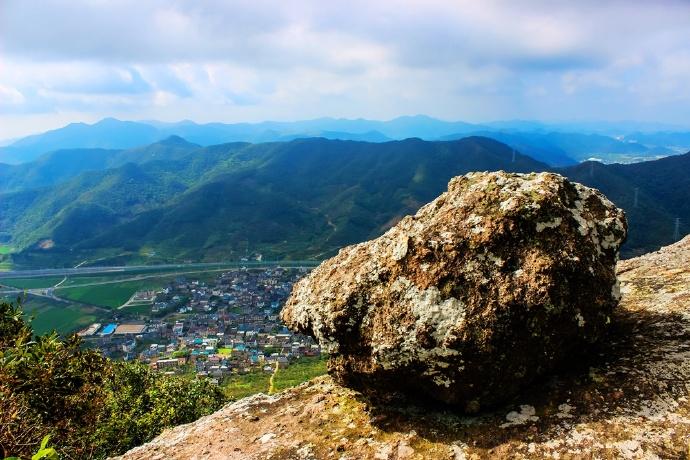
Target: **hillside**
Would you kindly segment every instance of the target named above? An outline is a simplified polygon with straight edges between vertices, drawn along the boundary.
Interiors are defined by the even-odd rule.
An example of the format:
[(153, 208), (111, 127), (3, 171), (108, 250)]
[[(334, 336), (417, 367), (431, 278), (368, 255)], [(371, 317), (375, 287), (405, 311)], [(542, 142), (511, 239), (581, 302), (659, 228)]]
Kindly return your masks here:
[(631, 231), (622, 252), (624, 257), (638, 255), (674, 241), (677, 217), (680, 235), (690, 232), (690, 185), (685, 171), (690, 167), (690, 154), (627, 165), (589, 162), (559, 170), (516, 152), (506, 145), (487, 138), (471, 137), (455, 141), (431, 142), (414, 139), (377, 143), (316, 138), (260, 144), (234, 143), (203, 147), (176, 136), (148, 146), (122, 150), (67, 150), (52, 153), (35, 162), (0, 168), (4, 180), (0, 193), (0, 242), (13, 248), (12, 258), (17, 267), (74, 265), (87, 259), (121, 263), (190, 260), (200, 261), (235, 260), (261, 253), (264, 258), (325, 258), (345, 245), (377, 236), (402, 217), (413, 212), (440, 192), (451, 177), (471, 171), (556, 171), (586, 185), (597, 187), (627, 212)]
[[(0, 224), (0, 231), (12, 235), (10, 243), (23, 250), (14, 256), (17, 263), (38, 265), (49, 258), (52, 262), (82, 260), (99, 251), (116, 254), (148, 247), (166, 256), (209, 260), (243, 256), (259, 251), (270, 257), (321, 257), (343, 245), (374, 236), (439, 193), (450, 177), (476, 169), (522, 171), (545, 169), (546, 165), (518, 154), (513, 163), (512, 150), (502, 144), (484, 138), (469, 138), (452, 142), (427, 142), (415, 139), (378, 144), (361, 142), (308, 139), (282, 143), (252, 144), (227, 144), (191, 150), (178, 161), (152, 161), (96, 172), (85, 173), (55, 187), (5, 194), (0, 201), (4, 217)], [(83, 221), (73, 215), (86, 216), (92, 211), (109, 218), (110, 228), (84, 234)], [(66, 241), (61, 235), (70, 234), (69, 226), (80, 226), (78, 240)], [(47, 250), (35, 244), (50, 239), (52, 247)]]
[(272, 396), (258, 395), (241, 400), (193, 423), (177, 427), (165, 432), (153, 441), (118, 457), (122, 460), (172, 458), (229, 459), (321, 459), (330, 458), (405, 459), (447, 458), (459, 460), (470, 458), (686, 458), (690, 433), (690, 349), (687, 342), (690, 322), (690, 236), (682, 241), (654, 253), (619, 263), (618, 270), (623, 298), (612, 320), (614, 327), (608, 342), (599, 351), (599, 357), (587, 366), (562, 369), (556, 376), (540, 382), (505, 406), (478, 416), (463, 416), (438, 406), (421, 405), (398, 399), (373, 400), (336, 384), (328, 377), (320, 377), (299, 387)]

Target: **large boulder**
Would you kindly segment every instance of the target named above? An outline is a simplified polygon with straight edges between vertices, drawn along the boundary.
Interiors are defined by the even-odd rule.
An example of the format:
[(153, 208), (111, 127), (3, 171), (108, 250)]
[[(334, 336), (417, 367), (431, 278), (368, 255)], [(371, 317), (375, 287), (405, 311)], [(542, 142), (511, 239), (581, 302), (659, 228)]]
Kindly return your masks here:
[(400, 391), (451, 403), (471, 413), (515, 395), (523, 386), (567, 360), (577, 359), (606, 334), (612, 312), (620, 298), (615, 269), (619, 248), (627, 234), (625, 214), (600, 193), (552, 173), (514, 174), (498, 172), (469, 174), (451, 179), (447, 192), (420, 209), (415, 216), (407, 216), (378, 239), (344, 248), (296, 284), (281, 316), (291, 329), (314, 336), (330, 355), (329, 371), (338, 381), (361, 390)]

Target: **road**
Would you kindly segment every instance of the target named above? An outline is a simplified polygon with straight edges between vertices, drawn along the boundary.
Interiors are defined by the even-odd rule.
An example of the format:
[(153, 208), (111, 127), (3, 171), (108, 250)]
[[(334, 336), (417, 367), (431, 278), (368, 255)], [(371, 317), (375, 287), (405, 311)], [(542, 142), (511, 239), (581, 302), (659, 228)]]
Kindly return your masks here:
[(312, 267), (318, 265), (321, 261), (308, 260), (304, 261), (254, 261), (223, 263), (206, 263), (172, 264), (128, 266), (90, 267), (82, 267), (51, 269), (17, 270), (0, 272), (0, 279), (7, 278), (25, 278), (55, 276), (73, 276), (91, 274), (112, 274), (145, 271), (149, 272), (178, 269), (185, 270), (200, 268), (218, 268), (225, 267), (229, 269), (242, 267), (253, 268), (274, 267), (279, 266), (287, 268)]

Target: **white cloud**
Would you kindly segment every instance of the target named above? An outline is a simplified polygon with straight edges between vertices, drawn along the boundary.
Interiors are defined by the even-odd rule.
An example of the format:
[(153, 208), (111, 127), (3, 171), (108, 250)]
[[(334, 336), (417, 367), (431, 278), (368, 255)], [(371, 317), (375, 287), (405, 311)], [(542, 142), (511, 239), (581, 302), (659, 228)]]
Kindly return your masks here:
[[(632, 115), (663, 121), (686, 121), (690, 116), (686, 101), (690, 96), (689, 73), (690, 39), (689, 2), (598, 1), (584, 0), (580, 2), (471, 0), (346, 1), (245, 1), (123, 0), (116, 2), (94, 0), (5, 0), (0, 7), (0, 113), (34, 118), (42, 124), (52, 115), (70, 113), (86, 120), (105, 116), (232, 121), (333, 116), (389, 118), (400, 114), (423, 113), (444, 118), (476, 121), (500, 118), (628, 118)], [(14, 136), (12, 129), (1, 126), (0, 137)]]
[(19, 105), (23, 103), (25, 99), (22, 93), (15, 88), (0, 85), (0, 104), (15, 105)]

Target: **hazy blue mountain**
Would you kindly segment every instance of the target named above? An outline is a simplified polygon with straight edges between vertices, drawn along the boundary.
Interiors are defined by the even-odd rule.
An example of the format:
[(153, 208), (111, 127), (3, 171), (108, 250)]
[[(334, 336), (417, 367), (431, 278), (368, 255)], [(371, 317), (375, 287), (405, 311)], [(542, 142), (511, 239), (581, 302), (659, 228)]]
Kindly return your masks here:
[(91, 125), (83, 123), (73, 123), (62, 128), (23, 138), (5, 147), (0, 147), (0, 163), (22, 163), (34, 160), (45, 153), (62, 149), (88, 148), (121, 149), (149, 144), (162, 138), (155, 128), (145, 124), (108, 118)]
[[(513, 148), (518, 150), (533, 158), (553, 166), (565, 166), (579, 163), (562, 148), (542, 140), (543, 135), (532, 133), (514, 133), (494, 131), (480, 131), (472, 134), (479, 136), (488, 137), (508, 145)], [(460, 139), (467, 136), (465, 134), (455, 134), (443, 137), (444, 140)]]
[(230, 142), (264, 142), (281, 141), (306, 137), (321, 137), (337, 139), (377, 142), (414, 137), (433, 139), (453, 133), (460, 133), (480, 129), (481, 126), (458, 122), (447, 122), (424, 116), (401, 117), (387, 121), (376, 121), (361, 119), (355, 120), (327, 118), (289, 122), (236, 123), (232, 124), (217, 123), (197, 124), (190, 121), (175, 123), (122, 121), (109, 118), (94, 124), (75, 123), (62, 128), (26, 137), (0, 148), (0, 163), (16, 164), (32, 161), (45, 153), (58, 150), (83, 148), (128, 149), (149, 144), (173, 136), (179, 136), (199, 145), (214, 145)]
[(336, 140), (348, 140), (380, 143), (394, 140), (377, 131), (370, 131), (363, 133), (354, 133), (331, 131), (320, 131), (318, 132), (286, 135), (282, 136), (277, 140), (282, 141), (288, 141), (297, 139), (312, 138), (322, 138)]
[(387, 140), (417, 137), (432, 140), (451, 133), (468, 132), (482, 128), (481, 126), (460, 122), (449, 122), (419, 115), (399, 117), (388, 121), (378, 121), (362, 119), (346, 119), (322, 118), (311, 120), (284, 122), (272, 122), (225, 124), (220, 123), (198, 124), (188, 121), (176, 124), (158, 124), (158, 128), (161, 132), (179, 135), (193, 142), (206, 145), (235, 141), (260, 142), (267, 142), (306, 137), (319, 137), (348, 140), (360, 140), (372, 142), (383, 142)]
[(683, 126), (666, 123), (653, 122), (631, 121), (575, 121), (571, 122), (549, 123), (550, 131), (573, 132), (578, 132), (586, 134), (600, 134), (614, 137), (621, 136), (636, 132), (653, 133), (651, 132), (670, 131), (687, 130), (688, 126)]
[[(623, 162), (627, 163), (652, 159), (677, 153), (670, 149), (657, 146), (648, 146), (636, 141), (627, 139), (623, 140), (598, 134), (586, 134), (567, 132), (547, 132), (529, 131), (519, 132), (497, 131), (478, 131), (470, 134), (488, 137), (495, 139), (517, 149), (534, 158), (554, 166), (565, 166), (574, 164), (594, 158), (607, 163), (616, 162)], [(466, 134), (454, 134), (443, 139), (456, 139), (466, 136)]]
[(690, 131), (667, 131), (663, 132), (636, 132), (625, 136), (626, 140), (652, 146), (665, 146), (679, 148), (685, 151), (690, 149)]
[(512, 131), (510, 132), (521, 131), (540, 132), (544, 133), (553, 132), (557, 132), (591, 134), (598, 134), (613, 137), (621, 137), (635, 133), (649, 133), (679, 131), (688, 131), (688, 126), (683, 126), (665, 123), (630, 121), (582, 121), (560, 122), (546, 122), (534, 120), (505, 120), (485, 123), (482, 124), (492, 130)]
[(144, 146), (174, 136), (179, 136), (194, 144), (205, 146), (233, 142), (265, 143), (311, 137), (378, 142), (416, 137), (428, 140), (451, 140), (473, 135), (488, 136), (506, 143), (552, 165), (559, 166), (571, 164), (594, 157), (609, 161), (638, 161), (685, 151), (690, 145), (688, 132), (653, 132), (649, 129), (658, 125), (631, 123), (614, 123), (590, 124), (586, 123), (556, 124), (522, 120), (493, 122), (480, 125), (462, 122), (443, 121), (422, 115), (400, 117), (386, 121), (326, 118), (286, 122), (267, 121), (258, 123), (214, 123), (198, 124), (188, 120), (176, 123), (167, 123), (155, 121), (136, 122), (105, 119), (92, 125), (74, 123), (63, 128), (24, 138), (0, 148), (0, 163), (22, 163), (31, 161), (48, 152), (81, 148), (117, 149), (121, 150)]

